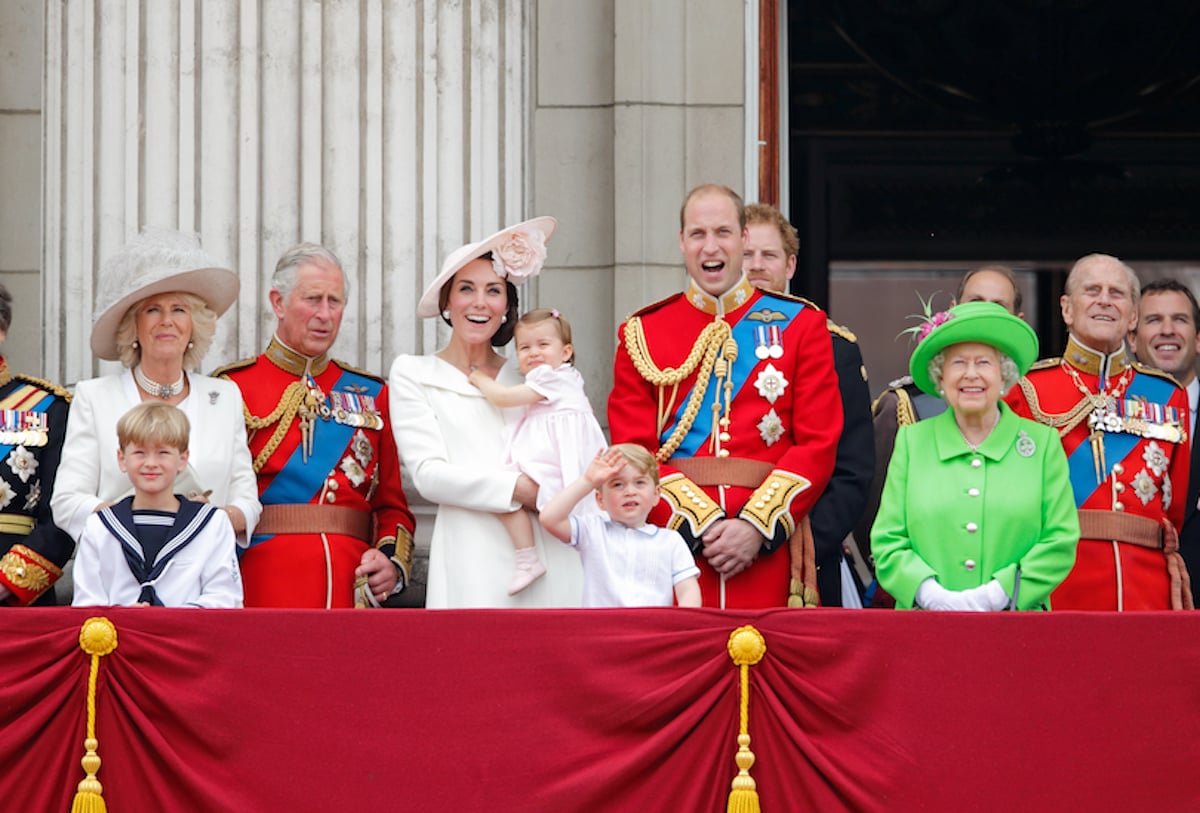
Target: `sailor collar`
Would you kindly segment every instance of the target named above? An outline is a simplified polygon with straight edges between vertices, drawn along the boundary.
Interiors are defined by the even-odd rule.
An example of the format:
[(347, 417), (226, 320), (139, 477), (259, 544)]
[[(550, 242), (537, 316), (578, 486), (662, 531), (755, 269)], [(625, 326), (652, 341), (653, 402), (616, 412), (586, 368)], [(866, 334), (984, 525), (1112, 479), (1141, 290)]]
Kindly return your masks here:
[(1070, 335), (1063, 357), (1068, 364), (1081, 372), (1099, 377), (1102, 381), (1122, 373), (1133, 365), (1123, 346), (1111, 354), (1105, 355), (1082, 344), (1074, 335)]
[(317, 357), (308, 357), (289, 347), (276, 334), (272, 338), (265, 355), (274, 365), (285, 371), (297, 376), (303, 376), (309, 374), (315, 377), (323, 373), (328, 366), (330, 360), (326, 352)]
[(693, 280), (689, 280), (689, 284), (684, 296), (691, 305), (697, 309), (712, 316), (723, 316), (728, 313), (736, 310), (747, 303), (756, 291), (743, 273), (737, 284), (720, 296), (716, 297), (702, 290)]

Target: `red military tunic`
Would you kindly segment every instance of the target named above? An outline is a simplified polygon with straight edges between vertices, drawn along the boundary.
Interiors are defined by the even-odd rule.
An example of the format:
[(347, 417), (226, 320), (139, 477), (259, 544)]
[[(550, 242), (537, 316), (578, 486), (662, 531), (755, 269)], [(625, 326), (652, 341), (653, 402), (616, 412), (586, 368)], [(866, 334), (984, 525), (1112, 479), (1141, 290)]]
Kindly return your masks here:
[[(1188, 439), (1180, 427), (1188, 425), (1187, 393), (1167, 374), (1134, 363), (1122, 349), (1106, 357), (1070, 338), (1064, 357), (1040, 361), (1005, 398), (1016, 413), (1058, 428), (1067, 454), (1077, 507), (1147, 518), (1160, 525), (1165, 517), (1177, 530), (1182, 523), (1190, 456)], [(1054, 609), (1130, 610), (1171, 610), (1171, 577), (1164, 549), (1111, 538), (1081, 538), (1074, 568), (1050, 599)]]
[[(722, 584), (719, 575), (698, 555), (703, 603), (707, 606), (762, 607), (787, 605), (791, 572), (786, 542), (829, 482), (843, 419), (825, 313), (794, 297), (756, 290), (744, 279), (718, 299), (691, 284), (688, 290), (641, 310), (620, 327), (608, 416), (612, 442), (635, 442), (660, 455), (663, 499), (650, 520), (679, 530), (699, 555), (701, 534), (721, 518), (741, 518), (751, 523), (767, 539), (753, 566)], [(696, 465), (716, 473), (717, 481), (700, 477)]]
[[(307, 359), (275, 338), (262, 356), (233, 364), (214, 373), (238, 383), (247, 413), (247, 433), (265, 513), (240, 561), (247, 606), (302, 607), (354, 607), (354, 571), (368, 545), (378, 548), (401, 568), (401, 581), (407, 583), (411, 567), (414, 520), (402, 489), (399, 459), (389, 421), (387, 387), (380, 379), (325, 357)], [(306, 369), (312, 374), (311, 385), (306, 385)]]

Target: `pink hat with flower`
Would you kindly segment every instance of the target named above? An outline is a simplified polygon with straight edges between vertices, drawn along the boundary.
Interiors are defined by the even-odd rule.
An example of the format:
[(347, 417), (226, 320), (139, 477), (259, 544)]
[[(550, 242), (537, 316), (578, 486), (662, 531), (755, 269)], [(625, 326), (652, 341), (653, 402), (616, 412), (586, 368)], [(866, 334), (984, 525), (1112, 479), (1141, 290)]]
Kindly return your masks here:
[(429, 284), (417, 305), (417, 314), (421, 319), (438, 316), (440, 292), (459, 270), (473, 260), (491, 253), (495, 272), (501, 278), (520, 284), (538, 274), (546, 258), (546, 243), (557, 227), (557, 220), (549, 215), (530, 219), (504, 229), (480, 241), (465, 245), (451, 252), (446, 259), (439, 274)]

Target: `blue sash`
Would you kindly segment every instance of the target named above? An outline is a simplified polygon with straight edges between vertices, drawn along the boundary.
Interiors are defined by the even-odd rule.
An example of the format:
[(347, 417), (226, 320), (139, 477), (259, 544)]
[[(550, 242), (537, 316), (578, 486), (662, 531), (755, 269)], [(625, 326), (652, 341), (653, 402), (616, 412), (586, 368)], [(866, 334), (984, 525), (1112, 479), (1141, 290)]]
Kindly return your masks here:
[[(1085, 439), (1068, 457), (1069, 471), (1077, 507), (1082, 506), (1110, 475), (1113, 465), (1122, 461), (1144, 440), (1140, 435), (1104, 432), (1101, 439), (1104, 445), (1106, 469), (1101, 483), (1096, 483), (1096, 469), (1090, 441)], [(1177, 386), (1171, 382), (1151, 375), (1136, 374), (1126, 391), (1125, 399), (1142, 399), (1149, 403), (1167, 404)]]
[[(338, 423), (331, 419), (316, 419), (313, 424), (312, 452), (304, 462), (302, 443), (298, 444), (285, 465), (260, 495), (260, 502), (264, 505), (310, 504), (319, 495), (327, 477), (346, 451), (358, 427)], [(352, 387), (376, 398), (382, 388), (382, 382), (342, 369), (341, 374), (329, 392)], [(257, 545), (270, 539), (270, 535), (254, 534), (249, 546)]]
[[(786, 331), (791, 322), (805, 307), (804, 302), (762, 296), (732, 327), (732, 335), (738, 346), (738, 357), (732, 366), (731, 379), (736, 385), (731, 395), (731, 401), (736, 399), (744, 386), (749, 382), (752, 387), (751, 374), (760, 362), (754, 353), (755, 346), (755, 329), (765, 322), (750, 319), (750, 314), (765, 311), (782, 313), (786, 319), (773, 321), (768, 324), (779, 326), (781, 333)], [(706, 403), (701, 405), (691, 428), (676, 452), (674, 456), (695, 457), (713, 432), (713, 414), (711, 405), (714, 394), (715, 382), (711, 380), (705, 395)], [(664, 443), (680, 420), (695, 387), (695, 382), (682, 399), (671, 425), (666, 428), (660, 438), (660, 444)], [(718, 395), (724, 401), (724, 393)]]

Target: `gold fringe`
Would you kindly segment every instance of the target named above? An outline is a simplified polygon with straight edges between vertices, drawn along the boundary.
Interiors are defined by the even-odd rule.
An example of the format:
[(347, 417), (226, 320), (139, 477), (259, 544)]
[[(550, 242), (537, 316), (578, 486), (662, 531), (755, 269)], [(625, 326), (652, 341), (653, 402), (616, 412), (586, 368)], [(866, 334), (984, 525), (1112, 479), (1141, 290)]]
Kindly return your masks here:
[(102, 761), (97, 753), (98, 743), (95, 734), (96, 699), (99, 658), (117, 649), (117, 634), (114, 625), (105, 617), (93, 617), (86, 620), (82, 626), (79, 638), (81, 649), (91, 656), (88, 684), (85, 750), (81, 763), (86, 775), (79, 783), (70, 813), (106, 813), (106, 804), (102, 795), (102, 785), (96, 777)]
[(759, 813), (760, 807), (755, 781), (749, 772), (755, 761), (755, 756), (749, 747), (750, 739), (748, 731), (749, 709), (749, 667), (761, 661), (766, 651), (765, 639), (755, 627), (747, 625), (736, 629), (731, 633), (727, 646), (730, 657), (740, 670), (740, 689), (738, 749), (734, 759), (740, 771), (733, 780), (728, 800), (727, 813)]

